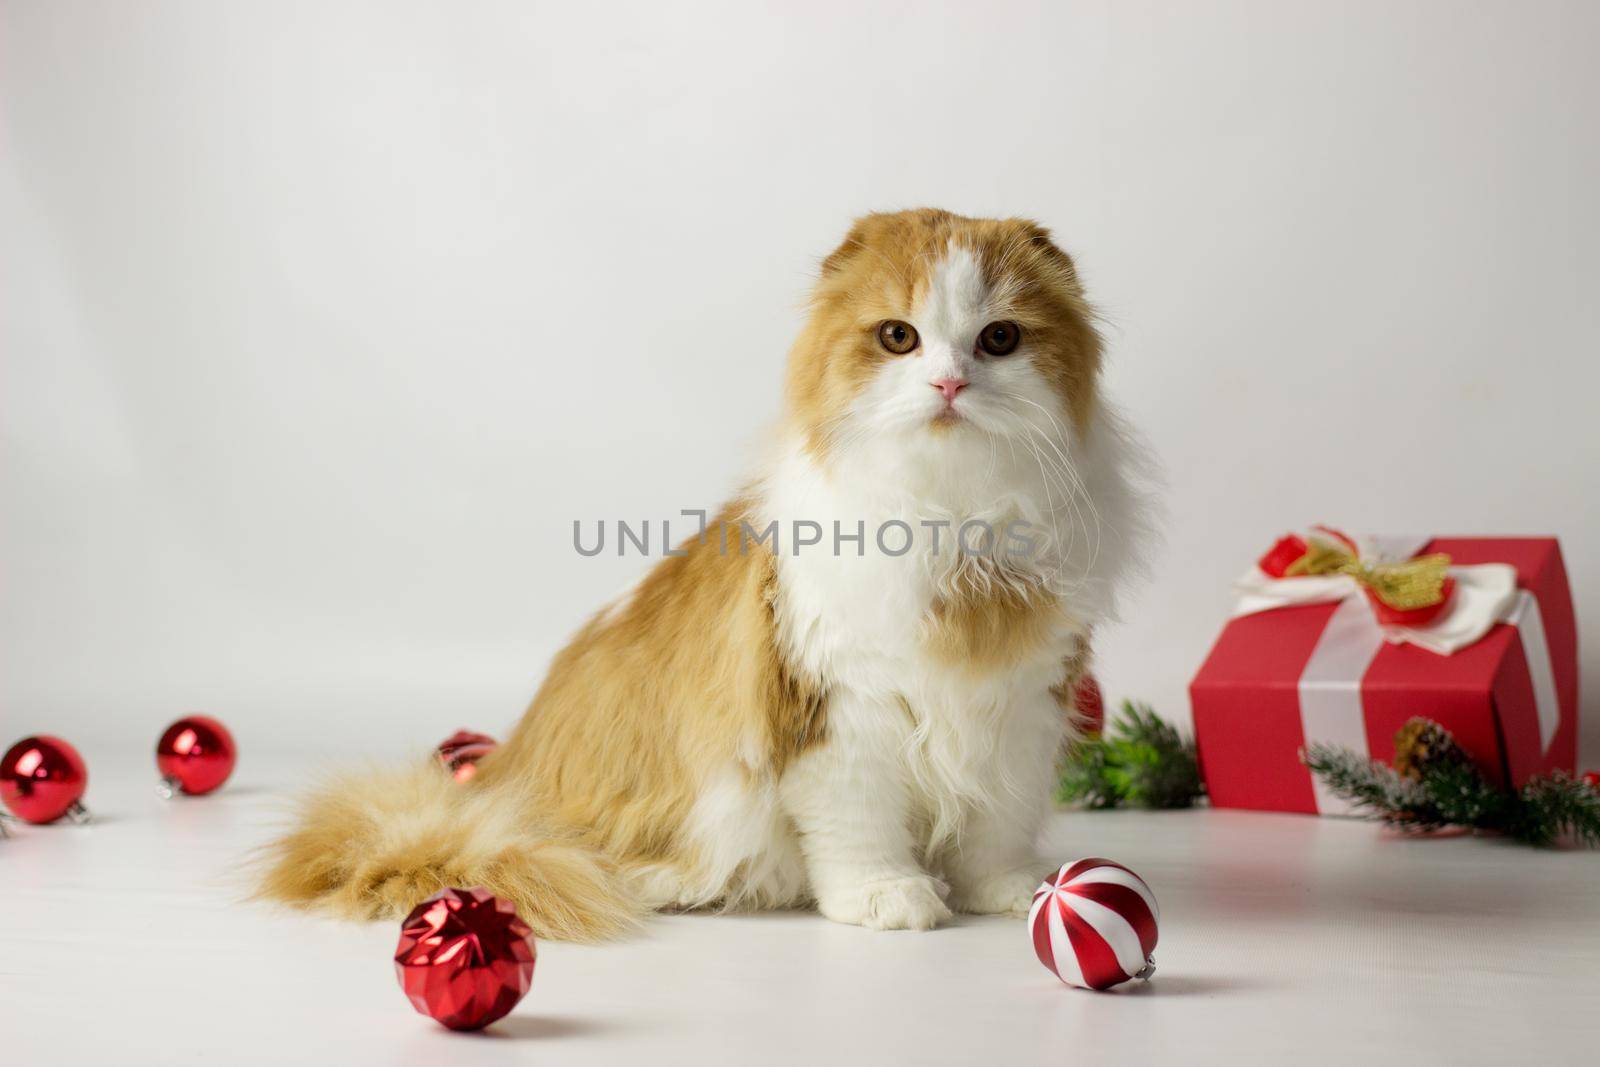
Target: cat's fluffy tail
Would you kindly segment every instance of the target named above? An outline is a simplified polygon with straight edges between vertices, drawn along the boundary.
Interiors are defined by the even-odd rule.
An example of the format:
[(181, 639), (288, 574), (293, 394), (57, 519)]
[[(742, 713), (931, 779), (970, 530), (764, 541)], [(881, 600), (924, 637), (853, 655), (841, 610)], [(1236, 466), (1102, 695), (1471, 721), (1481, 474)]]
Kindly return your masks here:
[(354, 918), (398, 917), (441, 888), (483, 886), (513, 904), (538, 937), (560, 940), (593, 941), (616, 935), (637, 922), (642, 914), (615, 867), (597, 852), (540, 826), (529, 805), (510, 787), (458, 783), (433, 762), (400, 771), (371, 772), (339, 778), (308, 795), (299, 806), (294, 829), (264, 849), (257, 897)]

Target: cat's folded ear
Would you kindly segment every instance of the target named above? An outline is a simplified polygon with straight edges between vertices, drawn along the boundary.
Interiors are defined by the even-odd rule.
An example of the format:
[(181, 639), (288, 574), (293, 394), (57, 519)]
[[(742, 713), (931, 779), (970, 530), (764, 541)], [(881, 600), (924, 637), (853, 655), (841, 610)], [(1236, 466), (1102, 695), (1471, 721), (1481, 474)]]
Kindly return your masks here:
[(1008, 224), (1021, 231), (1027, 243), (1042, 253), (1046, 259), (1076, 278), (1075, 264), (1071, 257), (1055, 243), (1049, 230), (1038, 223), (1028, 219), (1014, 218), (1006, 220)]
[(864, 218), (856, 220), (839, 246), (821, 262), (821, 275), (825, 278), (838, 272), (864, 248), (869, 218)]

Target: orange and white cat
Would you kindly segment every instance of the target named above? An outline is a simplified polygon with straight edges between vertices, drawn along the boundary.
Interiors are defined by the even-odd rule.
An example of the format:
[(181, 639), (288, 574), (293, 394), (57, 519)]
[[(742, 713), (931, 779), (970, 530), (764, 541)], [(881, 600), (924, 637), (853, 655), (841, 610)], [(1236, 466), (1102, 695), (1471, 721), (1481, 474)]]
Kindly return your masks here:
[[(828, 918), (884, 929), (931, 929), (955, 911), (1024, 914), (1048, 864), (1033, 853), (1093, 626), (1112, 616), (1115, 593), (1135, 560), (1144, 525), (1131, 445), (1097, 392), (1102, 349), (1072, 261), (1037, 224), (920, 210), (863, 217), (822, 265), (807, 324), (788, 356), (784, 411), (773, 450), (743, 493), (626, 596), (594, 616), (559, 655), (517, 729), (463, 786), (430, 761), (395, 772), (347, 776), (307, 799), (291, 832), (268, 848), (261, 895), (359, 917), (397, 916), (440, 887), (482, 885), (511, 900), (539, 936), (585, 940), (615, 934), (654, 908), (817, 906)], [(826, 532), (817, 544), (789, 536), (798, 523)]]

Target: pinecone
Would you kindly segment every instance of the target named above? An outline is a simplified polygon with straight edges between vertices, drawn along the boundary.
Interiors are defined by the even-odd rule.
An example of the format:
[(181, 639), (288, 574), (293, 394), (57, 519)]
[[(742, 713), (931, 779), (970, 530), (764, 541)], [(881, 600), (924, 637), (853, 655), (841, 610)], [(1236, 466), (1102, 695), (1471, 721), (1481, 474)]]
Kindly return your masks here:
[(1434, 720), (1418, 717), (1408, 720), (1395, 735), (1395, 756), (1392, 765), (1402, 777), (1420, 781), (1426, 769), (1450, 766), (1470, 766), (1471, 761), (1448, 730)]

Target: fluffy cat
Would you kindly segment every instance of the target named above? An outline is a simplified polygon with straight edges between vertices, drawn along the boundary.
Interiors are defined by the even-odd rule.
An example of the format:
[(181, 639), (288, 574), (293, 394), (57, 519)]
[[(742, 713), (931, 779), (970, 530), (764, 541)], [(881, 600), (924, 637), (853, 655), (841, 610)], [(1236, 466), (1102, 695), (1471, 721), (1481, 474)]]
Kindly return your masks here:
[(746, 490), (624, 598), (593, 617), (560, 654), (516, 731), (463, 786), (432, 764), (342, 779), (306, 800), (294, 829), (268, 848), (261, 895), (358, 917), (396, 916), (444, 885), (482, 885), (505, 896), (542, 937), (589, 940), (615, 934), (655, 908), (815, 906), (828, 918), (883, 929), (931, 929), (956, 911), (1023, 914), (1048, 865), (1032, 849), (1050, 800), (1054, 761), (1071, 727), (1070, 693), (1144, 534), (1133, 449), (1097, 392), (1102, 349), (1072, 261), (1037, 224), (921, 210), (863, 217), (822, 265), (806, 326), (790, 352), (777, 446)]

